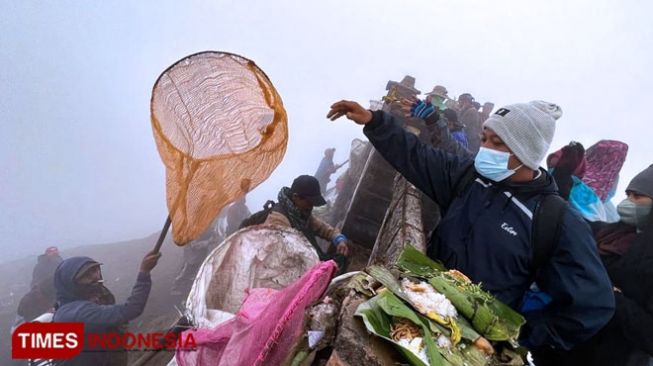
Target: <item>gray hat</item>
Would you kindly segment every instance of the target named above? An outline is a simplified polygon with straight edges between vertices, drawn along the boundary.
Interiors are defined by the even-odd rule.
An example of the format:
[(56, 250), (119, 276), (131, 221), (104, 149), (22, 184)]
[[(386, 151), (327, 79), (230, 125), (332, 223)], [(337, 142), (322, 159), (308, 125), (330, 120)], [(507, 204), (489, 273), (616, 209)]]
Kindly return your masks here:
[(648, 167), (648, 168), (641, 172), (633, 178), (626, 189), (627, 192), (630, 191), (653, 198), (653, 165)]
[(439, 96), (443, 98), (448, 98), (448, 93), (447, 89), (443, 86), (439, 85), (435, 85), (437, 86), (434, 86), (433, 90), (427, 94), (425, 95), (430, 96)]
[(545, 157), (554, 136), (556, 120), (561, 117), (562, 111), (559, 106), (545, 101), (530, 101), (532, 102), (509, 105), (499, 109), (487, 119), (483, 126), (493, 130), (503, 141), (524, 165), (534, 170), (538, 169), (540, 164)]
[(415, 78), (409, 75), (405, 75), (401, 82), (391, 81), (387, 82), (386, 90), (391, 90), (391, 88), (396, 87), (404, 90), (410, 93), (416, 94), (420, 94), (422, 92), (415, 88)]

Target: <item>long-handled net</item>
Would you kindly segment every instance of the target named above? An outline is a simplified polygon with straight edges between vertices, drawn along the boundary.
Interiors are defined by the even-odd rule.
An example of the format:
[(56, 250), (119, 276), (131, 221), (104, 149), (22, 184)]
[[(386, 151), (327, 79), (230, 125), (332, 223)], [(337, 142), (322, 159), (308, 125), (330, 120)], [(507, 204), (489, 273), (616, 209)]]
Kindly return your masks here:
[(240, 56), (223, 52), (208, 51), (187, 56), (172, 65), (160, 75), (153, 87), (151, 102), (151, 122), (157, 147), (166, 169), (166, 198), (175, 243), (183, 245), (200, 236), (211, 223), (223, 207), (241, 197), (268, 178), (281, 161), (286, 150), (288, 136), (287, 125), (287, 116), (280, 97), (269, 79), (252, 61)]

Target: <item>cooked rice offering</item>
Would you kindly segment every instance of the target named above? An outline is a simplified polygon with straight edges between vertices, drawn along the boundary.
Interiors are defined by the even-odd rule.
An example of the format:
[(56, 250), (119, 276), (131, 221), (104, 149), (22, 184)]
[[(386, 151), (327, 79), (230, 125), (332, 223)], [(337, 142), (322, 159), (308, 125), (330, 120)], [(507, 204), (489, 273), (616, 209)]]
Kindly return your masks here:
[(449, 317), (454, 318), (458, 315), (456, 308), (452, 304), (444, 295), (439, 293), (429, 284), (423, 281), (418, 283), (414, 283), (408, 279), (403, 279), (401, 284), (404, 291), (405, 291), (411, 302), (420, 313), (427, 314), (430, 312), (434, 312), (445, 319)]

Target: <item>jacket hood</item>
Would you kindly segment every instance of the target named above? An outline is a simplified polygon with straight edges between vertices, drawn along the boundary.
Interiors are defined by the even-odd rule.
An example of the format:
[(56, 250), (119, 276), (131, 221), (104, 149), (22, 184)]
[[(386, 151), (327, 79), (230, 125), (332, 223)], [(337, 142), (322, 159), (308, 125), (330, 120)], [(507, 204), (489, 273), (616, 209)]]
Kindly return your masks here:
[(74, 277), (84, 265), (90, 262), (97, 262), (89, 257), (78, 256), (80, 257), (74, 257), (68, 258), (62, 261), (57, 268), (54, 275), (54, 284), (57, 294), (57, 301), (59, 305), (78, 300), (82, 300), (77, 293), (76, 289), (77, 285), (75, 284)]

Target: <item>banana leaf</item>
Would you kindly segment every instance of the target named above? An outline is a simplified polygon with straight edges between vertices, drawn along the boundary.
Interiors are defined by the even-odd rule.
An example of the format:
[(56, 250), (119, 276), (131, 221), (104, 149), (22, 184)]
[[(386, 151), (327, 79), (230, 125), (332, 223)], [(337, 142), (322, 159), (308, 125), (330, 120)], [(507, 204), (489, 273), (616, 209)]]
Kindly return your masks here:
[(433, 260), (409, 244), (406, 245), (397, 261), (397, 264), (403, 271), (423, 275), (434, 270), (439, 271), (447, 271), (447, 268), (441, 263)]
[(378, 295), (359, 305), (354, 316), (360, 316), (363, 320), (366, 327), (369, 332), (386, 340), (394, 344), (411, 365), (418, 366), (428, 366), (410, 350), (402, 346), (391, 338), (391, 333), (392, 317), (402, 317), (410, 320), (418, 326), (422, 327), (424, 335), (423, 339), (426, 349), (426, 353), (429, 360), (429, 364), (433, 366), (450, 366), (442, 357), (429, 329), (417, 316), (417, 315), (398, 298), (389, 291), (383, 291)]
[(525, 319), (519, 314), (484, 291), (477, 285), (465, 282), (453, 277), (442, 271), (442, 266), (438, 263), (433, 261), (408, 244), (397, 261), (397, 266), (400, 270), (425, 279), (439, 292), (445, 295), (462, 315), (469, 319), (475, 330), (490, 341), (515, 341), (518, 337), (521, 326), (525, 323)]
[[(389, 270), (384, 267), (374, 265), (369, 267), (365, 271), (367, 272), (384, 286), (409, 304), (414, 307), (410, 299), (405, 292), (397, 279)], [(455, 321), (461, 330), (462, 338), (472, 341), (472, 342), (476, 340), (480, 337), (479, 333), (475, 331), (471, 324), (467, 320), (462, 317), (458, 317)], [(431, 331), (438, 333), (442, 333), (447, 336), (451, 336), (451, 331), (445, 327), (429, 319), (428, 320)]]
[(412, 365), (424, 365), (423, 361), (410, 351), (391, 339), (390, 331), (393, 317), (406, 318), (422, 328), (426, 350), (430, 365), (455, 366), (484, 366), (488, 364), (489, 360), (481, 350), (467, 343), (465, 348), (453, 347), (448, 349), (438, 348), (434, 335), (445, 334), (446, 329), (431, 321), (412, 309), (391, 292), (386, 290), (380, 292), (377, 296), (358, 306), (355, 315), (362, 317), (368, 331), (396, 345), (400, 351)]

